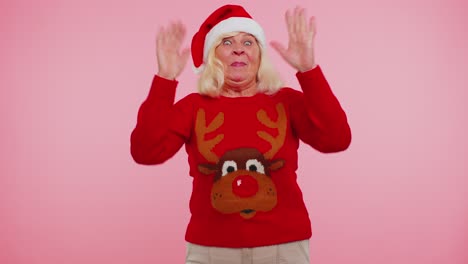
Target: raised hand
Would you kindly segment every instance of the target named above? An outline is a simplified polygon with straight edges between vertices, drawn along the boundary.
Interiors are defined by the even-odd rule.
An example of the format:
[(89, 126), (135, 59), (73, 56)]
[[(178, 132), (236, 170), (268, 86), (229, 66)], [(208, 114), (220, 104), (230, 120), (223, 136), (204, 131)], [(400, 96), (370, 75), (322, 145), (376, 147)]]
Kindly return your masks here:
[(276, 41), (271, 42), (272, 47), (282, 56), (284, 60), (297, 70), (301, 72), (304, 72), (314, 68), (316, 66), (314, 52), (314, 40), (316, 32), (316, 26), (315, 17), (311, 17), (307, 20), (304, 8), (296, 7), (292, 13), (289, 9), (285, 15), (289, 38), (288, 48), (286, 48), (280, 43)]
[(158, 67), (158, 71), (157, 75), (164, 78), (174, 80), (180, 75), (186, 64), (190, 54), (190, 50), (187, 48), (181, 50), (181, 45), (185, 36), (186, 32), (185, 26), (179, 22), (172, 23), (166, 28), (161, 28), (158, 33), (156, 39), (156, 48)]

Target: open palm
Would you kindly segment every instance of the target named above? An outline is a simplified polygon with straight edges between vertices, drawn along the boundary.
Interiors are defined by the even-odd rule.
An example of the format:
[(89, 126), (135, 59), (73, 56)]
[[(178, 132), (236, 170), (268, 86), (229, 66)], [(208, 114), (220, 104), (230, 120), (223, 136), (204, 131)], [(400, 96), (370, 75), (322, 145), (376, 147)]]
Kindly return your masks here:
[(308, 23), (306, 17), (304, 8), (296, 7), (293, 12), (288, 10), (285, 15), (289, 38), (288, 47), (286, 48), (280, 43), (276, 41), (271, 42), (272, 47), (282, 56), (285, 61), (300, 72), (304, 72), (314, 68), (316, 66), (314, 52), (314, 40), (316, 32), (316, 26), (315, 17), (310, 17)]
[(158, 76), (169, 79), (175, 79), (181, 74), (186, 64), (190, 54), (190, 50), (187, 48), (181, 50), (181, 45), (186, 34), (186, 30), (183, 24), (179, 22), (170, 24), (167, 28), (161, 28), (156, 39), (156, 49), (158, 65)]

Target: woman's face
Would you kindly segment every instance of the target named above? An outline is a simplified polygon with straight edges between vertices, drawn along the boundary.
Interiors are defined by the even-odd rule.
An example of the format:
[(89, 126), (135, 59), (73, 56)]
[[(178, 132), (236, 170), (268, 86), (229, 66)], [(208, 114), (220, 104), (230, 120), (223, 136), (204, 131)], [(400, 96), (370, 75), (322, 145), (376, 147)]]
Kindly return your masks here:
[(220, 44), (216, 48), (215, 55), (222, 63), (224, 68), (225, 84), (226, 84), (232, 87), (243, 87), (256, 82), (257, 73), (259, 68), (260, 60), (260, 48), (255, 38), (250, 34), (241, 32), (234, 36), (223, 38)]

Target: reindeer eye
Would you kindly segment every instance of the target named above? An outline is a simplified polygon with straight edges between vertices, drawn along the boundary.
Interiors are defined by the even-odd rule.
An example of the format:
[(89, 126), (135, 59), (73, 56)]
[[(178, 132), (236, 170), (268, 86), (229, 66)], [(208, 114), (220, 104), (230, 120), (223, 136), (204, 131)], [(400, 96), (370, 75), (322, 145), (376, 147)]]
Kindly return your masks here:
[(227, 160), (229, 161), (225, 161), (222, 166), (222, 176), (224, 176), (237, 170), (237, 165), (235, 161)]
[(265, 174), (265, 170), (264, 167), (261, 162), (256, 159), (251, 159), (246, 162), (246, 169), (247, 167), (249, 171), (254, 171), (263, 174)]

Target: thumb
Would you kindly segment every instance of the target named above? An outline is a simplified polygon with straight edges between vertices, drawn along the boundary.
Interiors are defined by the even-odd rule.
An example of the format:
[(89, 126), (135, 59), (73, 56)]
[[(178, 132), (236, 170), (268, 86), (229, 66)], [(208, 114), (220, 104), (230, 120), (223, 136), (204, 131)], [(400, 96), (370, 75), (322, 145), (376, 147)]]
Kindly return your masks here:
[(181, 74), (186, 65), (190, 54), (190, 50), (187, 48), (184, 49), (180, 51), (176, 66), (176, 78)]
[(188, 48), (186, 48), (182, 50), (181, 53), (181, 58), (184, 65), (185, 65), (190, 55), (190, 49)]
[(286, 58), (287, 49), (280, 43), (276, 41), (271, 41), (270, 44), (283, 58)]

